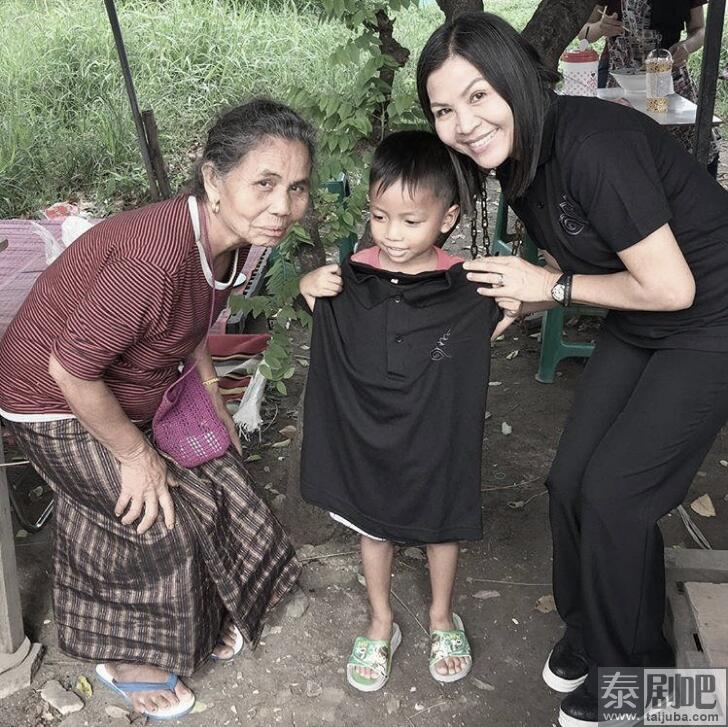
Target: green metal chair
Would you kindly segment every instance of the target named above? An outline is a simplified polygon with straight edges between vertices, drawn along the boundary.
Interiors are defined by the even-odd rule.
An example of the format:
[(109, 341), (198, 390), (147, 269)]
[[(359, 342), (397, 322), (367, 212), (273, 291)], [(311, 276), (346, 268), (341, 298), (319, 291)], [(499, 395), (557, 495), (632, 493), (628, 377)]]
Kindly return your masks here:
[[(603, 316), (606, 312), (602, 309), (576, 305), (565, 308), (552, 308), (543, 313), (541, 331), (541, 346), (538, 370), (534, 378), (541, 383), (553, 383), (556, 373), (556, 367), (561, 360), (571, 357), (589, 357), (595, 348), (591, 343), (566, 342), (563, 337), (564, 322), (567, 316), (582, 315), (594, 315)], [(509, 208), (501, 194), (497, 216), (492, 251), (493, 255), (511, 255), (513, 236), (508, 234), (508, 220)], [(543, 264), (539, 261), (537, 247), (528, 235), (524, 233), (522, 253), (524, 259), (534, 264)]]

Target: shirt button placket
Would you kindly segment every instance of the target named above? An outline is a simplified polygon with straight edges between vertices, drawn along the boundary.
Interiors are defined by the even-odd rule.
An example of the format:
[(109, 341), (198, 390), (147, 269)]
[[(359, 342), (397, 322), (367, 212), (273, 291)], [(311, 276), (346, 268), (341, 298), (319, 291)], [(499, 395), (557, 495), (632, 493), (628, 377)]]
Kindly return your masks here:
[(389, 346), (388, 358), (389, 364), (388, 368), (391, 373), (404, 374), (406, 370), (406, 355), (407, 351), (406, 336), (408, 314), (407, 305), (401, 293), (391, 296), (388, 314), (390, 329), (388, 340)]

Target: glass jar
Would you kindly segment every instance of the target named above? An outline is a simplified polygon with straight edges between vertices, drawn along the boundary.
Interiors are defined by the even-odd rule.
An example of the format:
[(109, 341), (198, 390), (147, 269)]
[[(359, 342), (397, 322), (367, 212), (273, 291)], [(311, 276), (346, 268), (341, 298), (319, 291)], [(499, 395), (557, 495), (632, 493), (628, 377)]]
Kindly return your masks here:
[(665, 49), (655, 49), (648, 54), (645, 65), (646, 75), (646, 94), (647, 98), (646, 111), (653, 113), (666, 113), (668, 109), (668, 96), (674, 92), (672, 76), (673, 59), (671, 53)]

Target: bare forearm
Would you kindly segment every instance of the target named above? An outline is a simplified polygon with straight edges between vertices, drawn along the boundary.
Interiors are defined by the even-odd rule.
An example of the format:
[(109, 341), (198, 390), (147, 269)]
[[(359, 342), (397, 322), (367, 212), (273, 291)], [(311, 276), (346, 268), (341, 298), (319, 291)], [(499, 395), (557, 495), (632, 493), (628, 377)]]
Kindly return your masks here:
[(704, 42), (704, 28), (702, 27), (689, 32), (686, 38), (682, 43), (690, 55), (703, 47)]
[(641, 283), (628, 271), (604, 275), (577, 275), (573, 276), (571, 302), (619, 310), (666, 311), (685, 309), (692, 303), (691, 298), (675, 293), (670, 285), (650, 287)]
[(127, 461), (136, 458), (150, 446), (140, 430), (128, 417), (113, 394), (102, 380), (87, 381), (74, 376), (65, 370), (52, 355), (49, 366), (49, 373), (56, 382), (73, 413), (94, 438), (100, 442), (120, 461)]

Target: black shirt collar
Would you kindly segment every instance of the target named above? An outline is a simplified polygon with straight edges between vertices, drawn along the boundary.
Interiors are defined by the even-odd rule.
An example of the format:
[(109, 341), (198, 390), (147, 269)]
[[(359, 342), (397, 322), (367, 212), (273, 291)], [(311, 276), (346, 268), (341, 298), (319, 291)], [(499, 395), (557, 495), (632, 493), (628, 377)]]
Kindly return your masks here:
[(342, 276), (353, 281), (352, 293), (364, 307), (371, 308), (399, 294), (409, 303), (419, 307), (425, 307), (438, 302), (441, 293), (453, 287), (460, 278), (465, 279), (465, 273), (460, 263), (446, 270), (419, 273), (415, 275), (384, 270), (346, 259), (342, 265)]

